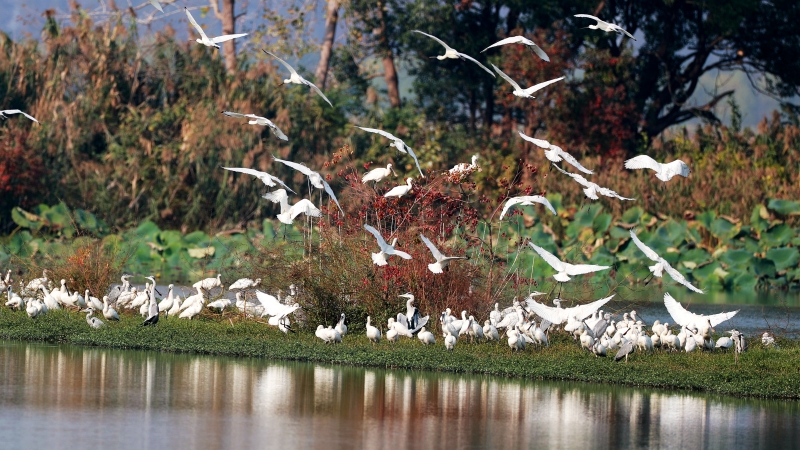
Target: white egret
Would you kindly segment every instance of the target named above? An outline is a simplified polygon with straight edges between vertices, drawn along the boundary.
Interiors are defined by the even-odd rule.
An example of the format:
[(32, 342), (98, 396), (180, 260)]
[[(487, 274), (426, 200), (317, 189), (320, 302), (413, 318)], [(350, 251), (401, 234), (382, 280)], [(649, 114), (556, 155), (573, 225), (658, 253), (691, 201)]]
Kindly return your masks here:
[(104, 317), (109, 320), (119, 321), (119, 316), (117, 312), (114, 308), (109, 305), (109, 300), (107, 296), (104, 296), (103, 299), (103, 309), (102, 309)]
[(507, 331), (508, 341), (508, 346), (514, 351), (521, 351), (525, 350), (526, 345), (526, 341), (524, 337), (518, 329), (519, 328), (514, 328)]
[(649, 266), (648, 269), (655, 277), (662, 277), (663, 273), (664, 272), (668, 273), (675, 281), (685, 286), (691, 290), (702, 294), (704, 292), (694, 286), (679, 272), (675, 269), (664, 259), (642, 242), (637, 236), (634, 229), (630, 229), (630, 235), (634, 243), (645, 256), (655, 262), (654, 266)]
[(86, 304), (90, 306), (96, 311), (103, 311), (103, 304), (101, 300), (96, 297), (90, 295), (89, 289), (85, 290), (84, 300)]
[(339, 208), (342, 213), (344, 213), (337, 199), (330, 186), (318, 172), (313, 171), (303, 164), (293, 162), (279, 159), (273, 156), (274, 160), (302, 173), (307, 176), (311, 185), (318, 189), (324, 189)]
[(456, 336), (455, 336), (447, 330), (445, 330), (446, 335), (444, 339), (444, 343), (447, 350), (452, 351), (453, 351), (457, 340)]
[(768, 332), (764, 332), (761, 337), (762, 343), (765, 347), (776, 347), (777, 349), (777, 345), (774, 337), (769, 334), (771, 333)]
[(704, 315), (692, 313), (687, 310), (668, 293), (664, 294), (664, 304), (676, 324), (683, 326), (701, 329), (708, 325), (712, 328), (734, 317), (740, 311), (738, 310), (731, 312), (712, 315)]
[(362, 183), (366, 183), (372, 181), (376, 183), (383, 180), (385, 178), (394, 173), (396, 177), (396, 174), (392, 168), (392, 164), (388, 164), (386, 168), (377, 168), (372, 170), (365, 174), (362, 178)]
[(43, 300), (43, 304), (46, 306), (47, 310), (56, 310), (61, 309), (60, 305), (56, 298), (51, 295), (46, 286), (42, 285), (40, 288), (44, 295)]
[(372, 317), (368, 316), (366, 326), (366, 335), (369, 340), (374, 344), (380, 343), (381, 338), (381, 331), (377, 328), (371, 325), (371, 318)]
[(548, 160), (552, 162), (560, 162), (562, 160), (571, 165), (580, 171), (587, 174), (593, 174), (593, 171), (587, 169), (578, 162), (577, 159), (559, 147), (551, 144), (548, 141), (527, 136), (524, 132), (518, 131), (519, 135), (525, 140), (532, 143), (541, 148), (545, 149), (545, 155)]
[(435, 345), (436, 341), (435, 342), (435, 337), (432, 332), (426, 330), (423, 326), (418, 334), (418, 338), (422, 343), (424, 345)]
[(619, 26), (602, 20), (594, 16), (585, 14), (577, 14), (573, 17), (585, 18), (589, 18), (594, 20), (598, 23), (591, 25), (585, 28), (594, 29), (598, 29), (607, 32), (612, 32), (620, 34), (623, 33), (632, 39), (636, 40), (634, 36)]
[(106, 325), (98, 318), (92, 316), (94, 312), (93, 308), (87, 308), (80, 311), (87, 313), (86, 320), (89, 325), (94, 329), (98, 329)]
[(412, 30), (412, 32), (418, 33), (426, 36), (436, 41), (442, 45), (445, 49), (445, 54), (434, 57), (439, 60), (452, 59), (457, 59), (468, 60), (473, 62), (479, 66), (488, 73), (494, 77), (497, 77), (491, 71), (482, 64), (473, 58), (463, 53), (457, 51), (438, 38), (436, 37), (418, 30)]
[(608, 197), (631, 201), (636, 199), (623, 197), (610, 189), (602, 187), (595, 183), (588, 181), (582, 175), (567, 172), (562, 169), (553, 163), (552, 165), (559, 171), (572, 178), (581, 185), (584, 186), (583, 193), (589, 198), (593, 200), (599, 199), (598, 194)]
[(459, 181), (465, 177), (469, 174), (480, 168), (477, 163), (479, 157), (478, 153), (472, 156), (470, 164), (464, 163), (460, 163), (456, 165), (448, 171), (450, 176), (459, 177)]
[(394, 238), (391, 245), (387, 244), (378, 230), (366, 223), (363, 228), (370, 233), (376, 238), (378, 246), (380, 247), (380, 252), (371, 254), (374, 265), (383, 266), (387, 265), (387, 257), (395, 255), (407, 260), (413, 259), (408, 253), (393, 248), (397, 242), (397, 238)]
[(528, 302), (527, 307), (539, 316), (555, 325), (559, 325), (567, 321), (571, 318), (581, 321), (598, 310), (611, 300), (614, 295), (586, 304), (567, 308), (561, 308), (562, 299), (554, 299), (553, 302), (558, 307), (551, 307), (532, 300)]
[(465, 260), (470, 259), (467, 256), (457, 257), (446, 256), (441, 253), (428, 238), (421, 234), (420, 235), (423, 242), (428, 248), (437, 262), (428, 265), (429, 270), (433, 273), (438, 274), (443, 273), (443, 269), (448, 266), (451, 261), (456, 260)]
[(313, 217), (322, 217), (321, 211), (308, 199), (302, 199), (290, 207), (288, 203), (288, 195), (284, 189), (279, 189), (263, 195), (264, 198), (280, 205), (281, 212), (276, 216), (280, 222), (290, 225), (298, 215), (303, 214)]
[(5, 304), (5, 306), (9, 307), (16, 310), (21, 310), (24, 305), (22, 298), (17, 294), (12, 291), (12, 286), (8, 285), (6, 289), (7, 299), (8, 300)]
[[(204, 300), (201, 296), (201, 299), (196, 301), (188, 302), (189, 298), (187, 298), (181, 307), (184, 308), (179, 314), (179, 318), (187, 318), (191, 320), (202, 312), (204, 305)], [(183, 305), (188, 305), (184, 307)]]
[(501, 40), (491, 45), (485, 49), (480, 52), (482, 53), (491, 48), (511, 44), (521, 44), (526, 46), (530, 51), (538, 56), (543, 60), (547, 62), (550, 62), (548, 55), (536, 44), (531, 40), (522, 36), (512, 36)]
[(196, 39), (197, 42), (208, 47), (221, 48), (218, 44), (224, 42), (237, 38), (247, 36), (247, 33), (240, 34), (224, 35), (212, 38), (208, 37), (200, 25), (195, 20), (186, 6), (184, 9), (190, 23), (196, 30), (200, 34), (201, 38)]
[(169, 311), (172, 307), (174, 303), (174, 284), (169, 284), (168, 287), (168, 293), (166, 297), (159, 302), (158, 306), (159, 310), (164, 312)]
[(41, 273), (43, 274), (42, 278), (37, 278), (30, 281), (21, 292), (24, 296), (25, 295), (30, 293), (32, 296), (35, 292), (40, 290), (42, 286), (46, 286), (49, 281), (47, 275), (48, 270), (46, 269)]
[(607, 266), (580, 264), (572, 264), (560, 261), (557, 257), (542, 248), (537, 246), (531, 242), (528, 244), (554, 269), (558, 272), (558, 273), (552, 277), (559, 282), (565, 282), (571, 280), (570, 276), (580, 275), (608, 269), (612, 266)]
[(393, 146), (402, 153), (406, 153), (410, 155), (414, 161), (418, 170), (423, 178), (425, 177), (422, 171), (415, 153), (414, 150), (403, 141), (390, 133), (379, 129), (369, 128), (357, 126), (360, 129), (372, 133), (378, 134), (389, 139), (393, 141), (389, 146)]
[(407, 185), (402, 185), (396, 186), (387, 192), (384, 196), (385, 198), (396, 197), (401, 198), (413, 189), (412, 183), (413, 179), (409, 177), (406, 180)]
[(536, 85), (524, 89), (515, 81), (493, 64), (491, 64), (494, 70), (514, 88), (512, 94), (518, 97), (534, 99), (535, 98), (532, 94), (552, 84), (564, 79), (565, 77), (561, 77), (536, 84)]
[(264, 310), (264, 315), (269, 316), (268, 323), (274, 326), (279, 326), (279, 324), (284, 322), (284, 319), (287, 319), (289, 314), (291, 314), (300, 309), (300, 305), (297, 302), (292, 305), (286, 305), (282, 303), (275, 297), (260, 291), (256, 289), (256, 295)]
[(229, 307), (233, 304), (231, 300), (227, 298), (221, 298), (210, 303), (206, 305), (206, 308), (214, 310), (221, 312), (225, 309)]
[(159, 11), (162, 13), (164, 13), (163, 9), (158, 0), (149, 0), (149, 3)]
[(331, 326), (329, 325), (326, 330), (328, 334), (329, 339), (330, 343), (334, 344), (343, 342), (342, 341), (342, 335), (335, 329)]
[(255, 281), (251, 279), (247, 278), (242, 278), (237, 280), (237, 281), (230, 285), (229, 290), (244, 290), (251, 289), (257, 287), (261, 283), (261, 279), (257, 278)]
[(624, 167), (628, 169), (650, 169), (656, 172), (656, 177), (663, 182), (667, 182), (677, 175), (688, 177), (691, 171), (688, 165), (681, 160), (676, 160), (669, 163), (659, 163), (652, 158), (646, 155), (640, 155), (625, 161)]
[(523, 206), (533, 205), (536, 203), (542, 204), (556, 216), (556, 211), (552, 205), (545, 197), (537, 195), (533, 196), (522, 196), (509, 198), (506, 202), (501, 212), (499, 220), (501, 220), (511, 207), (516, 205)]
[(298, 74), (296, 70), (286, 62), (274, 54), (262, 49), (263, 52), (273, 57), (279, 61), (290, 73), (290, 77), (288, 79), (284, 79), (282, 84), (288, 84), (292, 83), (302, 85), (306, 85), (314, 90), (331, 106), (333, 105), (318, 87)]
[(171, 317), (177, 315), (181, 312), (182, 304), (182, 300), (179, 296), (175, 298), (173, 305), (171, 309), (167, 311), (167, 316)]
[(273, 122), (266, 118), (252, 114), (243, 114), (234, 112), (224, 111), (221, 113), (229, 117), (238, 118), (249, 118), (248, 124), (255, 125), (268, 126), (273, 134), (278, 138), (285, 141), (288, 141), (288, 138)]
[[(147, 277), (151, 282), (151, 287), (148, 293), (149, 301), (149, 305), (147, 313), (147, 317), (141, 326), (157, 325), (159, 318), (159, 310), (158, 303), (155, 297), (155, 293), (156, 283), (155, 278), (151, 276)], [(217, 279), (218, 281), (219, 274)]]
[(497, 329), (494, 324), (493, 325), (489, 319), (484, 322), (483, 332), (485, 337), (489, 341), (499, 341), (499, 334)]
[(340, 319), (335, 326), (335, 330), (343, 337), (347, 334), (348, 328), (346, 324), (345, 323), (345, 314), (341, 312)]
[(389, 318), (389, 327), (386, 332), (385, 334), (386, 338), (389, 342), (393, 344), (397, 342), (398, 341), (400, 336), (399, 332), (395, 329), (392, 327), (394, 319)]
[(495, 303), (494, 308), (490, 313), (488, 322), (489, 322), (493, 325), (497, 325), (499, 322), (503, 320), (503, 318), (504, 314), (499, 310), (499, 303)]
[(0, 119), (8, 119), (7, 115), (12, 114), (21, 114), (27, 118), (37, 123), (39, 123), (40, 122), (30, 115), (17, 109), (11, 109), (9, 110), (0, 110)]
[(718, 339), (715, 345), (715, 348), (718, 349), (727, 350), (731, 348), (734, 344), (733, 340), (727, 336), (723, 336)]
[(254, 169), (242, 168), (221, 167), (225, 170), (242, 173), (255, 176), (264, 183), (267, 187), (274, 187), (278, 185), (282, 186), (286, 189), (293, 193), (296, 193), (291, 189), (281, 180), (265, 172), (259, 171)]
[(197, 282), (192, 285), (194, 289), (202, 289), (206, 291), (210, 291), (210, 290), (218, 287), (223, 288), (221, 280), (221, 275), (220, 273), (215, 277), (206, 278)]

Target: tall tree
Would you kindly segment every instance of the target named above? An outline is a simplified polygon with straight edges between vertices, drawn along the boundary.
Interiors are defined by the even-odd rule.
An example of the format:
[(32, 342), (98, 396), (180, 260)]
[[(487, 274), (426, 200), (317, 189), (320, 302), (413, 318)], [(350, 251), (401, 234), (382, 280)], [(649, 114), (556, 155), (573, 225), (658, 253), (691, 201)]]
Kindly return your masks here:
[(324, 89), (330, 64), (338, 19), (340, 3), (339, 0), (328, 0), (327, 5), (327, 12), (325, 30), (322, 47), (320, 53), (320, 59), (317, 67), (315, 73), (317, 83), (321, 89)]
[[(219, 10), (217, 0), (210, 0), (210, 5), (218, 20), (220, 20), (222, 25), (222, 34), (235, 34), (235, 28), (236, 16), (234, 10), (235, 4), (235, 0), (222, 0), (222, 11)], [(223, 47), (225, 62), (225, 67), (228, 74), (233, 75), (236, 70), (236, 64), (235, 39), (223, 42)]]

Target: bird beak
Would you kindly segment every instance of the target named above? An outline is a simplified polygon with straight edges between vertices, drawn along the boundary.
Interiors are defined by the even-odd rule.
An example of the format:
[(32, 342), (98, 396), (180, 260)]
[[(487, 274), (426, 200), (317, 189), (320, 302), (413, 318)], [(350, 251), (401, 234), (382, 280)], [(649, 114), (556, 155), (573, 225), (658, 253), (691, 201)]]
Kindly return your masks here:
[(163, 294), (161, 294), (155, 287), (154, 289), (157, 294), (158, 292), (158, 294), (163, 296)]

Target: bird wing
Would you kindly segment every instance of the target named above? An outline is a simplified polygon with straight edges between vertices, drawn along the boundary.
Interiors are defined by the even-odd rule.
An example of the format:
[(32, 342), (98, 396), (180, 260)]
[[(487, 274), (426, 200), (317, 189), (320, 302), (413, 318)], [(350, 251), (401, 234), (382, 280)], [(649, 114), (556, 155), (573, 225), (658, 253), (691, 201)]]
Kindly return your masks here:
[(587, 174), (593, 174), (593, 171), (587, 169), (583, 166), (570, 154), (565, 151), (559, 147), (551, 145), (550, 147), (551, 151), (555, 151), (562, 159), (580, 171)]
[[(225, 170), (242, 173), (255, 176), (262, 180), (267, 186), (272, 187), (276, 185), (276, 183), (281, 185), (285, 188), (293, 193), (296, 193), (289, 188), (286, 184), (279, 179), (265, 172), (262, 172), (254, 169), (242, 168), (237, 168), (221, 167)], [(272, 183), (264, 181), (264, 177), (265, 178)], [(272, 201), (277, 202), (277, 200), (272, 200), (271, 198), (267, 198)]]
[(538, 45), (531, 43), (530, 45), (529, 43), (529, 48), (538, 56), (543, 60), (547, 62), (551, 62), (549, 57)]
[(630, 201), (635, 200), (634, 198), (627, 198), (620, 195), (611, 189), (600, 187), (598, 185), (597, 192), (607, 197)]
[(501, 214), (500, 218), (502, 221), (502, 218), (510, 207), (521, 203), (527, 205), (533, 203), (539, 203), (543, 205), (549, 209), (554, 215), (557, 214), (554, 208), (550, 202), (546, 198), (536, 195), (538, 196), (525, 196), (510, 198), (506, 203)]
[(302, 173), (307, 176), (309, 176), (316, 173), (306, 166), (302, 164), (284, 160), (277, 158), (273, 156), (273, 160), (281, 163)]
[(263, 49), (262, 50), (263, 52), (273, 57), (278, 60), (281, 64), (288, 69), (292, 75), (297, 74), (296, 70), (286, 62), (282, 59), (278, 57), (274, 54)]
[(373, 227), (367, 224), (364, 224), (364, 229), (373, 235), (376, 239), (379, 246), (381, 250), (385, 252), (386, 247), (389, 247), (379, 231)]
[(288, 201), (288, 195), (284, 189), (279, 189), (274, 191), (266, 193), (262, 197), (274, 203), (279, 203)]
[(403, 143), (403, 144), (407, 150), (407, 152), (414, 160), (416, 166), (422, 177), (425, 178), (425, 176), (420, 167), (417, 156), (416, 155), (412, 148), (407, 145), (407, 144)]
[(392, 255), (400, 257), (403, 259), (410, 260), (412, 259), (411, 255), (405, 252), (398, 250), (393, 247), (389, 247), (385, 253), (388, 255)]
[(598, 18), (594, 16), (586, 14), (577, 14), (573, 16), (576, 17), (578, 17), (589, 18), (597, 21), (598, 24), (602, 23), (606, 23), (605, 22)]
[(617, 25), (613, 25), (616, 30), (625, 34), (629, 37), (634, 40), (636, 40), (636, 38), (631, 34), (624, 29)]
[(541, 247), (537, 246), (531, 242), (528, 244), (552, 267), (559, 272), (563, 271), (566, 267), (564, 263), (562, 262), (555, 256)]
[(682, 307), (682, 305), (673, 298), (669, 293), (664, 293), (664, 302), (665, 306), (675, 323), (682, 326), (687, 326), (697, 321), (703, 320), (705, 318), (690, 312)]
[(270, 175), (265, 172), (262, 172), (254, 169), (244, 168), (243, 168), (221, 167), (225, 170), (242, 173), (259, 177), (266, 175)]
[(330, 101), (317, 86), (309, 81), (304, 79), (304, 84), (305, 84), (314, 90), (332, 107), (332, 103)]
[(605, 270), (610, 268), (611, 266), (590, 265), (586, 264), (565, 264), (566, 268), (565, 272), (570, 276), (579, 275), (596, 272), (601, 270)]
[(164, 13), (164, 12), (160, 4), (157, 0), (149, 0), (149, 3), (162, 13)]
[(631, 239), (634, 243), (644, 255), (655, 262), (659, 262), (661, 259), (659, 255), (654, 251), (642, 242), (638, 237), (635, 232), (635, 228), (630, 230)]
[(322, 215), (321, 211), (308, 199), (302, 199), (293, 205), (292, 205), (288, 212), (289, 217), (293, 220), (302, 213), (308, 216), (317, 217), (321, 217)]
[(527, 135), (520, 131), (519, 130), (519, 135), (525, 140), (530, 142), (536, 145), (541, 148), (545, 149), (549, 149), (550, 145), (548, 141), (539, 139), (533, 138)]
[(526, 201), (531, 202), (538, 203), (544, 205), (548, 209), (555, 215), (557, 215), (556, 211), (550, 202), (546, 198), (542, 196), (537, 195), (535, 196), (525, 196)]
[(559, 308), (547, 306), (543, 304), (531, 299), (528, 303), (528, 308), (540, 317), (556, 325), (560, 324), (567, 320), (567, 310)]
[(552, 165), (558, 170), (564, 174), (569, 176), (573, 178), (577, 182), (583, 186), (587, 187), (591, 187), (593, 185), (598, 186), (595, 184), (590, 182), (580, 175), (567, 172), (562, 169), (557, 165), (553, 163)]
[(340, 205), (337, 198), (333, 192), (331, 187), (330, 186), (325, 180), (321, 178), (321, 181), (323, 185), (325, 191), (331, 198), (335, 203), (342, 213), (343, 214), (344, 214), (343, 210)]
[(715, 327), (721, 323), (726, 321), (734, 317), (740, 310), (735, 311), (726, 313), (721, 313), (713, 315), (707, 316), (706, 317), (709, 321), (712, 327)]
[(588, 317), (594, 313), (602, 307), (612, 299), (616, 294), (612, 294), (611, 296), (601, 299), (595, 301), (587, 304), (564, 309), (563, 311), (567, 311), (567, 316), (573, 316), (580, 321)]
[(287, 306), (280, 303), (280, 301), (275, 297), (271, 295), (265, 293), (259, 290), (256, 290), (256, 294), (257, 298), (263, 307), (265, 315), (275, 316), (284, 315), (286, 310), (287, 310)]
[(288, 137), (272, 122), (267, 119), (265, 119), (268, 123), (268, 125), (275, 136), (282, 140), (287, 141), (288, 141)]
[(21, 114), (27, 118), (37, 123), (39, 123), (39, 121), (30, 115), (20, 110), (16, 109), (11, 109), (13, 110), (5, 110), (0, 112), (0, 114)]
[(399, 138), (397, 138), (393, 135), (385, 131), (378, 129), (356, 126), (356, 128), (358, 128), (368, 132), (378, 134), (392, 140), (396, 140)]
[(666, 164), (662, 164), (665, 174), (670, 178), (676, 175), (680, 175), (684, 177), (688, 177), (690, 173), (690, 167), (681, 160), (676, 160)]
[(704, 293), (703, 291), (689, 283), (683, 275), (675, 269), (665, 260), (662, 258), (659, 260), (661, 261), (665, 271), (677, 282), (685, 286), (691, 290), (698, 293)]
[(430, 240), (423, 235), (421, 233), (420, 236), (424, 244), (428, 247), (432, 254), (434, 258), (438, 261), (444, 259), (444, 255), (440, 252)]
[(493, 44), (481, 51), (482, 53), (491, 48), (504, 45), (516, 43), (521, 43), (527, 45), (536, 45), (531, 41), (522, 36), (513, 36), (501, 40)]
[(235, 118), (239, 118), (254, 117), (254, 118), (259, 117), (252, 114), (245, 114), (234, 112), (228, 111), (224, 111), (221, 113), (227, 116)]
[(224, 35), (212, 38), (211, 41), (215, 43), (220, 43), (228, 41), (233, 39), (242, 37), (247, 36), (247, 32), (242, 34), (241, 34)]
[(624, 167), (628, 169), (650, 169), (659, 172), (661, 169), (661, 164), (656, 161), (652, 158), (646, 155), (640, 155), (625, 161)]
[(515, 90), (522, 90), (518, 83), (517, 83), (506, 74), (499, 69), (498, 67), (493, 64), (491, 64), (491, 65), (498, 74), (510, 84), (512, 85)]
[(506, 202), (501, 212), (501, 214), (499, 220), (502, 220), (507, 211), (513, 206), (518, 204), (524, 202), (524, 201), (523, 197), (512, 197), (514, 198), (509, 198)]
[(469, 60), (480, 66), (481, 68), (491, 75), (496, 78), (496, 75), (490, 70), (478, 61), (470, 56), (463, 53), (457, 52), (456, 51), (457, 54), (460, 58)]
[(412, 32), (416, 32), (417, 33), (422, 34), (432, 39), (433, 39), (445, 47), (446, 50), (453, 50), (453, 49), (440, 39), (432, 35), (423, 32), (418, 30), (412, 30)]
[(203, 30), (195, 20), (188, 9), (189, 8), (184, 8), (191, 25), (195, 28), (204, 40), (208, 39), (207, 35), (205, 34)]
[(535, 85), (523, 90), (526, 95), (530, 95), (547, 86), (556, 82), (563, 80), (566, 77), (560, 77), (555, 79), (549, 80)]

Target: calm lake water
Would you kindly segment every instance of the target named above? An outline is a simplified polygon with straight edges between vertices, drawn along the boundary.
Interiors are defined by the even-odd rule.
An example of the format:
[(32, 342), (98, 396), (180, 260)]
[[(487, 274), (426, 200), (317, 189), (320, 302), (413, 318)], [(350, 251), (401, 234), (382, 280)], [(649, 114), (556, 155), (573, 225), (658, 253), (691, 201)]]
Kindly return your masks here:
[(45, 449), (76, 448), (273, 448), (294, 449), (517, 448), (796, 448), (800, 442), (800, 402), (748, 400), (680, 392), (418, 372), (394, 371), (296, 363), (18, 343), (0, 342), (0, 447)]

